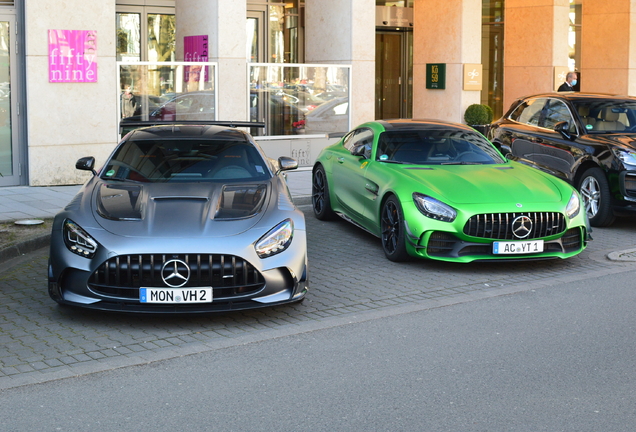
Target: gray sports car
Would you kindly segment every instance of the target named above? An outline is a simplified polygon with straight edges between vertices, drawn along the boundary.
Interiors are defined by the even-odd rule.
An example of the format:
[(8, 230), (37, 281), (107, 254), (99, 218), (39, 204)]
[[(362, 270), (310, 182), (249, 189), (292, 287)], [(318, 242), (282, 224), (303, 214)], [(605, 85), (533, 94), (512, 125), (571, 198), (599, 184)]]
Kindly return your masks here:
[(297, 168), (297, 162), (284, 156), (275, 161), (268, 158), (248, 133), (235, 128), (216, 125), (174, 125), (145, 127), (126, 134), (98, 174), (94, 169), (95, 159), (90, 157), (79, 159), (75, 168), (93, 171), (93, 176), (53, 222), (48, 276), (50, 296), (59, 303), (94, 309), (159, 313), (200, 312), (254, 308), (303, 300), (308, 288), (306, 238), (304, 214), (293, 205), (282, 171)]

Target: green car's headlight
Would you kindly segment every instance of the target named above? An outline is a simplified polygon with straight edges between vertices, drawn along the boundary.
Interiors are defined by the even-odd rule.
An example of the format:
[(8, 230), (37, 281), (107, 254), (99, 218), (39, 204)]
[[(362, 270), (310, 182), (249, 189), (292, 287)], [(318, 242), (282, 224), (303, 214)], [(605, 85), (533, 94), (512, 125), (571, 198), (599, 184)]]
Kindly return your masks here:
[(580, 210), (580, 201), (578, 193), (574, 190), (567, 205), (565, 211), (570, 220), (571, 219), (578, 215), (578, 214)]
[(255, 245), (255, 250), (259, 258), (266, 258), (282, 252), (288, 248), (292, 241), (294, 228), (292, 219), (286, 219), (280, 223), (261, 238)]
[(78, 255), (88, 258), (92, 258), (95, 254), (98, 244), (86, 231), (70, 219), (65, 219), (63, 226), (63, 235), (65, 244), (70, 251)]
[(413, 193), (413, 199), (417, 207), (421, 213), (430, 218), (447, 222), (453, 222), (457, 215), (456, 210), (440, 201), (431, 197), (418, 193)]

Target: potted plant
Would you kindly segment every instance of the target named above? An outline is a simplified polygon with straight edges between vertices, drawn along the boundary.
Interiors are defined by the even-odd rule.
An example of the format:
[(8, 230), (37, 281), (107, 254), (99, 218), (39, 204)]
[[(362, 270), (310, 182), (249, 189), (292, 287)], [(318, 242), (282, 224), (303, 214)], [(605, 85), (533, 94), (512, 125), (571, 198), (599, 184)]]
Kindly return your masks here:
[(493, 119), (493, 110), (488, 105), (480, 104), (472, 104), (465, 110), (464, 119), (467, 124), (486, 136), (488, 132), (489, 126)]

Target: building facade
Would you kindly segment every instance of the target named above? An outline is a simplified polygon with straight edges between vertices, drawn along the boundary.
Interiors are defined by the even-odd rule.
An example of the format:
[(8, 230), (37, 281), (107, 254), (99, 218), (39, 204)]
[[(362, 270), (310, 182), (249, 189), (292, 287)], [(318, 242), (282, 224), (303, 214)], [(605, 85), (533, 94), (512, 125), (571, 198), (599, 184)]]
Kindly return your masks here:
[[(266, 133), (257, 133), (264, 149), (273, 156), (287, 152), (303, 155), (304, 165), (310, 165), (319, 147), (327, 144), (325, 124), (340, 128), (379, 118), (399, 117), (432, 118), (461, 122), (467, 105), (487, 103), (499, 114), (518, 96), (554, 90), (568, 69), (580, 72), (580, 90), (636, 95), (636, 69), (632, 62), (631, 31), (636, 15), (636, 4), (630, 0), (454, 0), (442, 2), (435, 0), (78, 0), (15, 0), (0, 2), (0, 175), (0, 186), (77, 184), (85, 181), (87, 175), (74, 169), (76, 159), (90, 154), (102, 163), (118, 142), (126, 88), (145, 85), (142, 116), (153, 112), (148, 102), (157, 99), (159, 105), (179, 95), (173, 77), (191, 76), (192, 51), (186, 43), (193, 38), (205, 42), (205, 56), (193, 60), (203, 64), (214, 103), (209, 115), (216, 120), (266, 120)], [(328, 111), (332, 117), (320, 124), (318, 112)], [(319, 91), (324, 98), (318, 104), (311, 101)], [(165, 63), (181, 64), (183, 69), (173, 69)], [(311, 117), (316, 128), (310, 134)]]

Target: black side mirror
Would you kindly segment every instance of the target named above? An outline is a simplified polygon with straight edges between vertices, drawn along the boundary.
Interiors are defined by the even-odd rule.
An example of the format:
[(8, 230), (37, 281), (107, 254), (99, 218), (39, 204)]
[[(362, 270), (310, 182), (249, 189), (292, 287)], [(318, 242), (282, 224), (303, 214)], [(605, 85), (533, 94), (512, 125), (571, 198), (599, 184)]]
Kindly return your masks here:
[(279, 171), (283, 171), (292, 170), (298, 168), (298, 163), (295, 159), (288, 157), (282, 156), (278, 158), (279, 168), (280, 166)]
[(571, 141), (574, 137), (574, 135), (569, 132), (569, 123), (566, 121), (560, 121), (562, 122), (557, 122), (554, 126), (554, 130), (559, 133), (565, 138)]
[(94, 169), (95, 162), (95, 158), (91, 156), (87, 157), (80, 158), (75, 164), (76, 169), (90, 171), (95, 175), (97, 174), (95, 170)]

